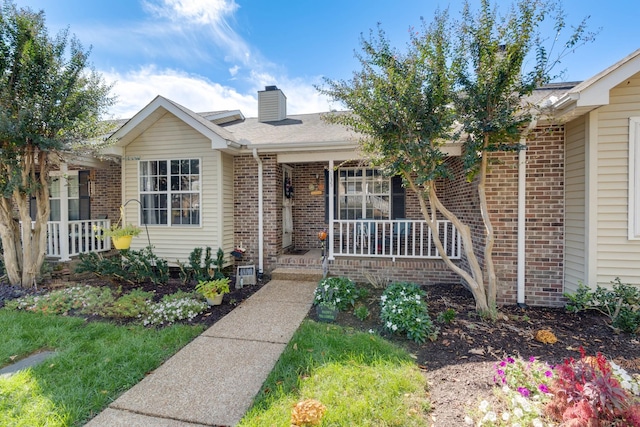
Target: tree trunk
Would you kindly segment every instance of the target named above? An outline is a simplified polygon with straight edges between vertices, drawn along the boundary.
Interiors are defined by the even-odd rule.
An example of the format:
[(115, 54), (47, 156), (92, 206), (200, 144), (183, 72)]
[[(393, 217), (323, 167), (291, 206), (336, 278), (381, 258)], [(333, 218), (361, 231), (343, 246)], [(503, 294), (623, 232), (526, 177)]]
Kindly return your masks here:
[(0, 237), (2, 241), (4, 263), (7, 276), (9, 281), (12, 285), (16, 285), (20, 284), (21, 278), (21, 266), (22, 262), (21, 255), (22, 250), (19, 239), (15, 239), (20, 236), (19, 223), (13, 217), (11, 209), (10, 199), (3, 198), (0, 204)]
[[(482, 269), (474, 252), (471, 234), (469, 227), (461, 222), (457, 216), (444, 207), (438, 198), (434, 182), (432, 181), (425, 183), (427, 196), (429, 200), (431, 207), (429, 208), (425, 199), (424, 192), (420, 190), (411, 177), (405, 173), (405, 178), (409, 185), (417, 196), (426, 222), (431, 231), (433, 241), (443, 260), (449, 268), (466, 281), (474, 298), (476, 305), (476, 311), (483, 316), (491, 314), (490, 306), (487, 302)], [(442, 213), (445, 218), (451, 221), (461, 235), (464, 250), (471, 269), (471, 274), (455, 264), (448, 256), (440, 239), (437, 226), (437, 212)]]

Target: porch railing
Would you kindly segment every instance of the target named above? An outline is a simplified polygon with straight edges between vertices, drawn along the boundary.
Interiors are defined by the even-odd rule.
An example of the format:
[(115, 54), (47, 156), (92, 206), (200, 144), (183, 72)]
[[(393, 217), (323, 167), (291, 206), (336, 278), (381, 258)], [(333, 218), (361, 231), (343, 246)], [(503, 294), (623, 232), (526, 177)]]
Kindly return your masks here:
[[(100, 239), (100, 228), (110, 228), (110, 220), (106, 219), (97, 219), (93, 220), (68, 221), (66, 231), (62, 221), (49, 221), (47, 224), (47, 237), (46, 248), (48, 257), (57, 258), (64, 260), (68, 260), (70, 256), (76, 256), (82, 253), (97, 252), (107, 251), (111, 249), (111, 238)], [(30, 224), (33, 228), (34, 223)]]
[[(425, 220), (334, 220), (334, 248), (333, 255), (338, 256), (354, 256), (408, 258), (428, 258), (437, 259), (441, 258), (435, 244), (431, 230)], [(437, 226), (438, 234), (447, 255), (452, 259), (459, 259), (461, 255), (461, 239), (457, 230), (449, 220), (437, 220)]]

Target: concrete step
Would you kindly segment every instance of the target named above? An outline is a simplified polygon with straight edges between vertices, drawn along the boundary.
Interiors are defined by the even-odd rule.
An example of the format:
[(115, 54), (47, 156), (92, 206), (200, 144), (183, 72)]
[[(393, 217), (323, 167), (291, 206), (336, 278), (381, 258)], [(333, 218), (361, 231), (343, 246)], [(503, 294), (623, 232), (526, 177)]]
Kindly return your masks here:
[(273, 280), (283, 280), (306, 281), (318, 281), (323, 278), (323, 274), (322, 269), (298, 268), (293, 268), (279, 267), (272, 271), (271, 275)]

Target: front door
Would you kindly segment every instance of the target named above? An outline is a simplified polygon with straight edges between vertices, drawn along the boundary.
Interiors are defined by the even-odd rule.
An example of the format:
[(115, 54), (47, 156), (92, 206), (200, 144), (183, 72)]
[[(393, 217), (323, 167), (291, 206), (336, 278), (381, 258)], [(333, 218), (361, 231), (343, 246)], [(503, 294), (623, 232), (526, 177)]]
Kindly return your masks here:
[(283, 184), (282, 189), (283, 193), (282, 198), (283, 202), (282, 206), (282, 228), (283, 232), (282, 245), (283, 249), (293, 245), (293, 217), (292, 213), (293, 199), (292, 173), (293, 169), (289, 166), (284, 165), (283, 168)]

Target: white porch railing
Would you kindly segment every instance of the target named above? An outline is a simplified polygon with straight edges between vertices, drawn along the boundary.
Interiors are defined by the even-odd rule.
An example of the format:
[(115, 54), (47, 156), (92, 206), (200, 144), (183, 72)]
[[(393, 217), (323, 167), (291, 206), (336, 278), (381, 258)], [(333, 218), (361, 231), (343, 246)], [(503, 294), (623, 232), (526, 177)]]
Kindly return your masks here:
[[(423, 258), (440, 259), (440, 255), (433, 241), (433, 235), (425, 220), (406, 220), (334, 220), (334, 256), (352, 256), (410, 258)], [(461, 255), (461, 239), (457, 230), (449, 220), (438, 220), (437, 224), (439, 236), (446, 253), (451, 259), (459, 259)]]
[[(102, 239), (98, 238), (100, 234), (100, 228), (110, 228), (110, 220), (106, 219), (96, 219), (93, 220), (67, 221), (67, 230), (64, 230), (63, 222), (59, 221), (49, 221), (47, 224), (47, 237), (46, 248), (48, 257), (59, 258), (62, 260), (68, 260), (72, 256), (76, 256), (82, 253), (97, 252), (107, 251), (111, 249), (111, 238)], [(32, 228), (34, 224), (32, 221)]]

